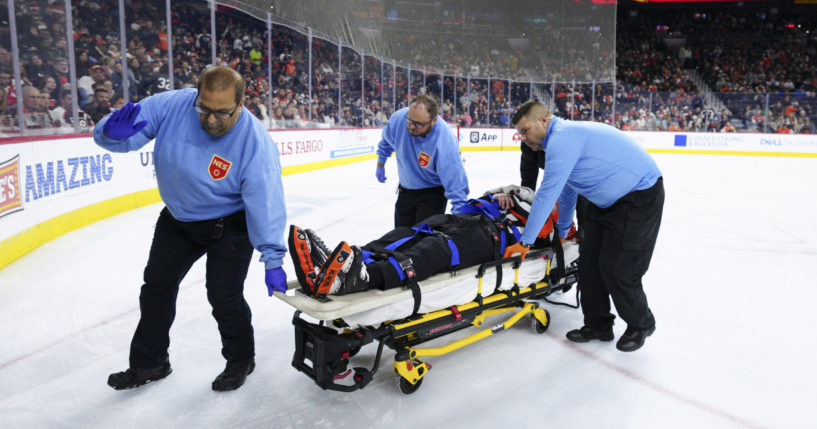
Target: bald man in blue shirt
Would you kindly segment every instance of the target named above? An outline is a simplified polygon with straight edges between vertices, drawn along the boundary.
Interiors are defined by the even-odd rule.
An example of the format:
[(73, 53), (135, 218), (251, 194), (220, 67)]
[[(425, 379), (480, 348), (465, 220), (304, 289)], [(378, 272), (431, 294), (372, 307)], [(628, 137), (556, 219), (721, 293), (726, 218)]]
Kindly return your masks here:
[(226, 368), (212, 383), (213, 391), (237, 390), (254, 368), (254, 341), (250, 309), (243, 295), (243, 285), (255, 247), (259, 252), (266, 269), (265, 279), (269, 294), (286, 291), (286, 275), (282, 267), (286, 247), (284, 241), (286, 214), (278, 150), (265, 128), (244, 106), (245, 83), (242, 76), (229, 67), (209, 67), (202, 73), (198, 88), (163, 92), (109, 114), (93, 130), (97, 145), (114, 152), (135, 151), (155, 138), (153, 153), (159, 192), (165, 205), (158, 219), (140, 294), (141, 317), (130, 346), (130, 367), (125, 371), (109, 375), (108, 384), (116, 390), (133, 388), (166, 377), (171, 371), (168, 355), (170, 328), (174, 318), (179, 284), (195, 261), (207, 253), (206, 282), (207, 296), (222, 339), (222, 354), (227, 361)]
[(383, 130), (377, 151), (376, 178), (382, 183), (386, 181), (384, 165), (392, 153), (396, 153), (399, 181), (397, 202), (395, 204), (395, 228), (414, 225), (433, 215), (444, 213), (448, 200), (452, 205), (452, 213), (457, 213), (465, 206), (469, 191), (468, 182), (459, 152), (459, 145), (456, 137), (444, 120), (438, 114), (438, 106), (435, 99), (428, 95), (422, 94), (413, 98), (409, 108), (404, 108), (394, 113)]
[(614, 337), (612, 327), (615, 316), (611, 312), (610, 297), (619, 315), (627, 324), (627, 328), (617, 343), (617, 349), (628, 352), (638, 350), (655, 330), (655, 319), (648, 305), (641, 281), (649, 266), (660, 226), (664, 200), (663, 176), (651, 156), (624, 132), (602, 123), (564, 120), (553, 116), (547, 108), (538, 102), (528, 101), (521, 106), (511, 119), (523, 142), (535, 150), (543, 150), (546, 154), (544, 176), (534, 198), (527, 226), (519, 242), (508, 248), (505, 254), (527, 253), (527, 244), (535, 240), (534, 232), (544, 224), (557, 200), (559, 219), (557, 225), (561, 239), (566, 236), (570, 227), (579, 193), (590, 202), (583, 216), (584, 232), (580, 250), (579, 273), (584, 326), (567, 333), (567, 338), (575, 342), (586, 342), (592, 340), (611, 341)]

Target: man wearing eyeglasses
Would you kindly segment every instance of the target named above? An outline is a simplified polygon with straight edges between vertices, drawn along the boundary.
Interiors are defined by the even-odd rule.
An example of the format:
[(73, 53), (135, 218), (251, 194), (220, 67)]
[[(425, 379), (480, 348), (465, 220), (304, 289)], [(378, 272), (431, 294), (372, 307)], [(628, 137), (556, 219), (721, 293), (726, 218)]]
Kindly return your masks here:
[(109, 376), (108, 384), (116, 390), (133, 388), (165, 377), (172, 372), (168, 358), (169, 330), (174, 319), (179, 283), (196, 260), (207, 253), (206, 290), (222, 339), (222, 354), (227, 361), (226, 368), (212, 383), (212, 390), (225, 391), (239, 388), (254, 368), (254, 343), (250, 309), (243, 295), (243, 286), (254, 248), (259, 250), (266, 269), (266, 282), (269, 293), (286, 291), (286, 277), (282, 265), (286, 250), (284, 239), (286, 216), (278, 150), (263, 125), (244, 108), (244, 79), (230, 67), (210, 67), (201, 74), (198, 88), (163, 92), (143, 100), (137, 105), (130, 103), (104, 118), (93, 130), (96, 144), (114, 152), (136, 151), (155, 138), (154, 152), (155, 170), (160, 194), (166, 206), (158, 218), (140, 295), (141, 318), (131, 343), (129, 369)]
[(466, 203), (469, 190), (467, 179), (460, 155), (457, 138), (442, 118), (438, 114), (438, 105), (435, 99), (428, 95), (422, 94), (413, 98), (410, 107), (399, 110), (392, 115), (382, 132), (382, 138), (378, 146), (377, 155), (376, 179), (383, 184), (386, 180), (385, 171), (385, 163), (392, 153), (396, 153), (399, 180), (394, 219), (395, 228), (414, 225), (433, 215), (444, 213), (449, 199), (452, 205), (452, 213), (458, 213)]

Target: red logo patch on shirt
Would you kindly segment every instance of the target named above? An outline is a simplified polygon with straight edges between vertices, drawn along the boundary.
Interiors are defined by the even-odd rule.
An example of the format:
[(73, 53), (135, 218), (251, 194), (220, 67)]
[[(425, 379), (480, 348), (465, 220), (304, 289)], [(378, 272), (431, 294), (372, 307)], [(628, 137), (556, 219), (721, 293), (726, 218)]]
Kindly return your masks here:
[(426, 168), (429, 165), (430, 161), (430, 155), (424, 152), (420, 152), (418, 159), (419, 164), (422, 168)]
[(231, 162), (217, 155), (213, 155), (213, 156), (209, 165), (208, 170), (210, 177), (214, 180), (220, 180), (226, 177), (232, 164)]

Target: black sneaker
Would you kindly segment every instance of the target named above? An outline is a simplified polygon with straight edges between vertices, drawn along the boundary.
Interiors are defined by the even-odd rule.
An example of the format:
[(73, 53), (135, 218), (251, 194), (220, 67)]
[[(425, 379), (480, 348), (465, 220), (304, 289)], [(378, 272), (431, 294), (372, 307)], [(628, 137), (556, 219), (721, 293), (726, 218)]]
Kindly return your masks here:
[(130, 368), (122, 372), (110, 374), (107, 383), (108, 385), (117, 390), (129, 389), (138, 387), (153, 381), (159, 380), (169, 375), (172, 371), (171, 367), (169, 363), (164, 363), (163, 365), (153, 368)]
[(340, 288), (333, 294), (340, 295), (367, 290), (369, 289), (369, 277), (367, 269), (362, 259), (362, 254), (361, 249), (357, 246), (352, 246), (352, 255), (349, 261), (343, 266), (342, 271), (344, 274)]
[(637, 350), (643, 346), (647, 337), (653, 334), (655, 330), (655, 325), (645, 329), (641, 329), (628, 327), (617, 342), (616, 346), (619, 351), (630, 352)]
[(586, 326), (582, 326), (581, 328), (570, 331), (566, 334), (567, 339), (574, 342), (583, 343), (591, 340), (610, 341), (614, 340), (614, 335), (612, 327), (605, 329), (597, 329)]
[(236, 361), (227, 361), (227, 363), (224, 371), (216, 377), (212, 384), (212, 389), (215, 391), (229, 391), (237, 389), (243, 385), (247, 376), (255, 369), (255, 362), (252, 360)]

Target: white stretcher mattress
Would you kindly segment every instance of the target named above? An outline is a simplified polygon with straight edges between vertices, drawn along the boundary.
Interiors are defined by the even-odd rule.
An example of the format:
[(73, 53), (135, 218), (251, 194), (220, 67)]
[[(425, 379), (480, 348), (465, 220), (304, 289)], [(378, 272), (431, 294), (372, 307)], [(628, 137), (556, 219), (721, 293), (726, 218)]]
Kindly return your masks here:
[[(276, 296), (302, 312), (318, 320), (329, 320), (342, 319), (350, 326), (376, 326), (386, 321), (397, 320), (410, 316), (414, 307), (414, 300), (411, 290), (405, 286), (382, 291), (376, 289), (339, 296), (329, 295), (325, 301), (318, 300), (303, 294), (297, 281), (288, 282), (291, 296), (275, 292)], [(449, 273), (440, 273), (419, 283), (421, 291), (421, 302), (418, 313), (423, 314), (457, 305), (463, 305), (476, 299), (479, 284), (477, 279), (478, 265)], [(522, 262), (519, 272), (519, 286), (525, 287), (543, 280), (546, 272), (547, 258), (529, 258)], [(492, 267), (488, 269), (483, 278), (482, 295), (487, 296), (491, 294), (496, 286), (496, 277), (497, 269)], [(514, 273), (509, 262), (503, 265), (503, 274), (499, 290), (508, 290), (514, 286)], [(567, 240), (564, 244), (564, 256), (568, 266), (578, 259), (578, 244)], [(551, 264), (551, 269), (555, 268), (555, 260)]]

